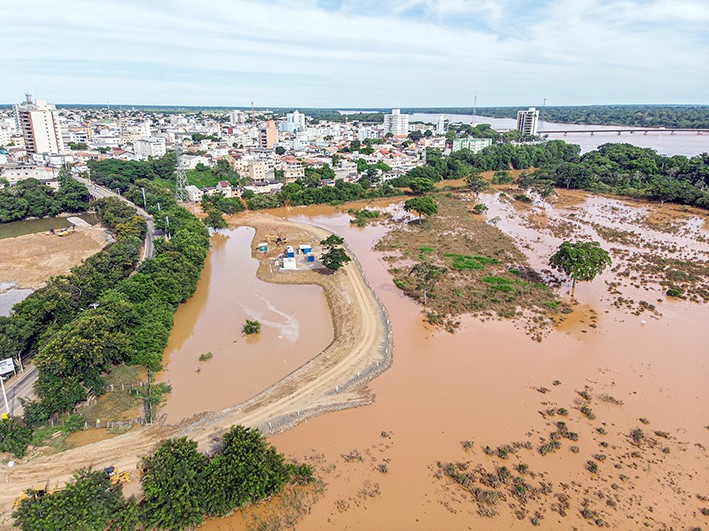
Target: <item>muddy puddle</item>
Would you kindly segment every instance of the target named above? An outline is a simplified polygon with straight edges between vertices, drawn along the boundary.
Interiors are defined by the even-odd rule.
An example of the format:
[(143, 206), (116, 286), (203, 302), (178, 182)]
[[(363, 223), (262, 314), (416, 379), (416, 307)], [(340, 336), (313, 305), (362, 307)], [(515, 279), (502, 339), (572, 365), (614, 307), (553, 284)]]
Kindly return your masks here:
[[(425, 326), (420, 309), (393, 285), (386, 264), (370, 249), (386, 230), (383, 226), (351, 227), (348, 217), (326, 206), (278, 211), (293, 220), (316, 224), (343, 236), (360, 261), (368, 280), (389, 311), (394, 333), (394, 362), (392, 368), (369, 385), (377, 398), (371, 406), (332, 413), (312, 419), (270, 440), (287, 456), (314, 464), (327, 486), (319, 500), (300, 518), (298, 529), (489, 529), (532, 528), (532, 517), (544, 528), (557, 529), (606, 524), (619, 529), (705, 526), (707, 518), (700, 513), (709, 478), (707, 414), (709, 362), (706, 349), (706, 306), (685, 301), (657, 302), (662, 314), (651, 321), (611, 304), (605, 280), (612, 280), (612, 274), (577, 287), (578, 314), (537, 344), (508, 321), (481, 322), (464, 317), (460, 331), (453, 335)], [(536, 488), (523, 504), (510, 492), (493, 509), (497, 516), (481, 517), (474, 496), (441, 472), (438, 463), (469, 462), (467, 471), (481, 466), (490, 471), (525, 463), (533, 474), (527, 477), (530, 484), (549, 483), (549, 488)], [(513, 221), (504, 205), (490, 209), (506, 230), (530, 242), (525, 251), (534, 266), (543, 267), (556, 240), (523, 222)], [(240, 529), (258, 527), (258, 511), (248, 511), (206, 523), (204, 529)], [(563, 438), (559, 449), (543, 456), (538, 450), (561, 419), (578, 437), (573, 442)], [(519, 444), (508, 456), (487, 455), (485, 448)], [(629, 434), (638, 427), (646, 437), (635, 445)], [(551, 219), (575, 221), (560, 209)], [(589, 473), (588, 462), (597, 458), (599, 472)], [(593, 420), (581, 412), (583, 405), (592, 410)], [(554, 507), (565, 500), (564, 516)], [(700, 253), (703, 247), (694, 241), (693, 248)], [(565, 416), (550, 416), (561, 408)]]
[[(240, 403), (276, 382), (321, 352), (333, 340), (333, 327), (324, 293), (320, 287), (266, 284), (255, 277), (258, 263), (251, 255), (252, 240), (255, 232), (253, 228), (242, 227), (223, 231), (213, 236), (210, 253), (195, 293), (188, 302), (180, 306), (175, 315), (175, 323), (166, 349), (165, 368), (159, 379), (170, 384), (172, 391), (161, 411), (171, 424), (201, 412), (218, 410)], [(261, 321), (261, 334), (244, 337), (241, 330), (246, 319)], [(210, 360), (200, 361), (200, 355), (212, 353)]]

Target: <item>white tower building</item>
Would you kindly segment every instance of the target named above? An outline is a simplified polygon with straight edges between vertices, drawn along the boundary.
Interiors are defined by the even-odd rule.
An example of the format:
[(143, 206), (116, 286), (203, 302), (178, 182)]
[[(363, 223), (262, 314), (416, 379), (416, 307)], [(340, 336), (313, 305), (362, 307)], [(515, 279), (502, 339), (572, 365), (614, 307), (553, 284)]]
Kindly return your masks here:
[(385, 134), (390, 133), (395, 136), (404, 136), (408, 135), (409, 130), (409, 116), (405, 114), (401, 114), (399, 109), (392, 109), (392, 113), (384, 116), (384, 126)]
[(48, 104), (46, 100), (39, 99), (33, 102), (30, 94), (26, 94), (26, 102), (15, 107), (16, 117), (23, 134), (27, 151), (34, 154), (61, 154), (65, 153), (58, 113), (55, 106)]
[(536, 136), (538, 129), (539, 112), (535, 107), (531, 107), (526, 111), (522, 110), (518, 111), (517, 120), (517, 130), (526, 136)]

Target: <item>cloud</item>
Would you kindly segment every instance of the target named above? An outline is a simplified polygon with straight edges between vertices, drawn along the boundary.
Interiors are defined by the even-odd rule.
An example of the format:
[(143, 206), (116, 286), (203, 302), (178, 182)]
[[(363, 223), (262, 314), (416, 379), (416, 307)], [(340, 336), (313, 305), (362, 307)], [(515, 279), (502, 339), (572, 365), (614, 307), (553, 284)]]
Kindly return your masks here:
[[(0, 8), (0, 69), (8, 74), (0, 88), (0, 101), (13, 102), (28, 88), (54, 101), (97, 101), (241, 105), (253, 100), (259, 105), (348, 106), (469, 105), (476, 93), (483, 105), (534, 103), (547, 96), (550, 104), (621, 102), (706, 102), (709, 86), (708, 6), (692, 0), (575, 0), (541, 1), (511, 0), (270, 0), (214, 0), (201, 4), (185, 0), (139, 1), (72, 0), (65, 2), (31, 0)], [(668, 90), (668, 81), (683, 78), (687, 82)]]

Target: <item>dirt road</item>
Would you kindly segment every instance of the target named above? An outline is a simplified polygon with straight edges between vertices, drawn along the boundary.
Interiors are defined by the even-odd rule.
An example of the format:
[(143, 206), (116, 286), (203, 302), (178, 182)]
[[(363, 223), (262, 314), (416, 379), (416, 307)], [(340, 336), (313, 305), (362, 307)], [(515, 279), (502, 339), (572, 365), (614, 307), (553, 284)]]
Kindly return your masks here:
[[(203, 450), (208, 450), (214, 439), (235, 423), (256, 427), (268, 434), (276, 433), (323, 412), (370, 403), (374, 399), (365, 387), (368, 381), (388, 368), (391, 362), (391, 331), (385, 311), (364, 278), (358, 264), (354, 260), (335, 274), (307, 271), (283, 273), (272, 271), (270, 259), (262, 256), (258, 274), (262, 280), (279, 283), (316, 284), (324, 288), (332, 314), (335, 331), (333, 342), (318, 356), (263, 392), (242, 404), (220, 411), (196, 416), (177, 425), (151, 426), (136, 429), (123, 435), (55, 455), (26, 459), (8, 472), (5, 468), (0, 486), (0, 510), (5, 514), (0, 525), (9, 525), (8, 512), (13, 499), (24, 489), (38, 481), (65, 482), (74, 470), (92, 465), (96, 468), (115, 464), (121, 470), (133, 471), (140, 458), (151, 451), (166, 437), (187, 436), (198, 441)], [(252, 214), (236, 220), (238, 224), (256, 227), (255, 241), (261, 241), (265, 234), (277, 232), (288, 236), (291, 241), (308, 239), (317, 242), (330, 234), (319, 228), (298, 224), (263, 214)], [(135, 480), (126, 491), (135, 492), (138, 486)]]

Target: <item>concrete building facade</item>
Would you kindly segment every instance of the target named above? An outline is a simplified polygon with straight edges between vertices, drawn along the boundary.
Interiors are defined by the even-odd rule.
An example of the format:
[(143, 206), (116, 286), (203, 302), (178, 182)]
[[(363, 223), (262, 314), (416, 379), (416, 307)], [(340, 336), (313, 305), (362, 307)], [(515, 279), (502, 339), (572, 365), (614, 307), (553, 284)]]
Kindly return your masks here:
[(459, 151), (463, 149), (467, 149), (475, 153), (479, 152), (486, 147), (492, 145), (492, 139), (488, 138), (455, 138), (453, 142), (452, 152)]
[(536, 136), (538, 129), (539, 112), (535, 107), (530, 107), (527, 111), (522, 110), (518, 111), (517, 118), (517, 130), (525, 136)]
[(401, 114), (400, 109), (392, 109), (392, 113), (384, 116), (384, 127), (385, 133), (391, 133), (392, 135), (400, 137), (407, 136), (409, 131), (409, 116), (405, 114)]
[(278, 129), (274, 120), (267, 120), (265, 128), (259, 131), (259, 144), (261, 148), (266, 149), (273, 149), (278, 141)]
[(25, 103), (15, 106), (16, 117), (24, 138), (27, 152), (33, 154), (63, 154), (65, 151), (59, 117), (56, 107), (47, 103), (46, 100), (38, 99), (34, 103), (28, 93)]
[(165, 139), (160, 137), (153, 137), (153, 138), (138, 140), (134, 141), (133, 145), (135, 154), (137, 159), (146, 159), (150, 157), (157, 158), (164, 156), (166, 153), (166, 146)]

